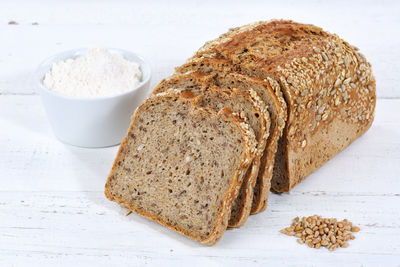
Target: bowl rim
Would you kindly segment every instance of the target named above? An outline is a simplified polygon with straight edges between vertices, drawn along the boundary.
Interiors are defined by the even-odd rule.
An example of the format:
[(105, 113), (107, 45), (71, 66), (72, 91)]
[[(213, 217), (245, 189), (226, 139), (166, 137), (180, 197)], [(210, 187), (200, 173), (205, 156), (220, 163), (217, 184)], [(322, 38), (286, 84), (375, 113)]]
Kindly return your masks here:
[[(38, 88), (42, 91), (53, 96), (70, 100), (79, 101), (87, 101), (87, 102), (111, 99), (122, 97), (131, 93), (138, 90), (144, 86), (150, 81), (151, 77), (151, 70), (150, 66), (147, 62), (142, 56), (130, 51), (122, 49), (117, 48), (105, 47), (100, 47), (106, 49), (111, 52), (115, 52), (121, 54), (122, 56), (127, 55), (133, 56), (139, 60), (133, 60), (133, 62), (137, 63), (142, 73), (142, 79), (138, 85), (125, 91), (120, 93), (107, 96), (83, 97), (76, 97), (62, 94), (54, 91), (48, 88), (43, 84), (43, 80), (46, 73), (51, 69), (53, 64), (57, 63), (76, 56), (81, 56), (85, 54), (91, 47), (86, 48), (78, 48), (64, 51), (53, 55), (47, 58), (40, 63), (36, 69), (34, 73), (34, 82), (37, 83)], [(146, 69), (148, 74), (146, 78), (144, 75), (144, 69)], [(128, 59), (124, 57), (127, 61)]]

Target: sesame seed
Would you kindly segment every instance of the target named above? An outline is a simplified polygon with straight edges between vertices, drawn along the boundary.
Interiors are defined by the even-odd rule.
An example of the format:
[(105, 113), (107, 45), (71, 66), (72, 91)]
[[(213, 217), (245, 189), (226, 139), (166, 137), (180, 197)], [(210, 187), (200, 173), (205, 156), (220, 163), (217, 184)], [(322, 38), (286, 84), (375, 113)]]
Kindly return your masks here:
[(304, 140), (302, 141), (302, 145), (301, 145), (303, 149), (305, 146), (306, 146), (307, 142), (308, 141)]
[(327, 55), (323, 52), (321, 54), (323, 59), (325, 60), (323, 61), (328, 61), (329, 59)]
[(341, 85), (341, 81), (340, 78), (338, 78), (335, 83), (334, 85), (335, 87), (339, 87)]
[(340, 100), (339, 97), (336, 97), (335, 100), (335, 106), (338, 106), (340, 104)]
[(349, 66), (349, 60), (347, 56), (345, 56), (344, 59), (344, 63), (347, 69)]
[(348, 97), (348, 95), (347, 91), (344, 91), (343, 96), (346, 101)]

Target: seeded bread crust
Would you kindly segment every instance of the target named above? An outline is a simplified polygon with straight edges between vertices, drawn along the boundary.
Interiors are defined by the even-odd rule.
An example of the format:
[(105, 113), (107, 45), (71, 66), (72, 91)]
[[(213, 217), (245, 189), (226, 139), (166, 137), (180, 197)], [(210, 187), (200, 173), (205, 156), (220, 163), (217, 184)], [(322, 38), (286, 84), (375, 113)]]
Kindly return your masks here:
[[(240, 187), (247, 169), (256, 152), (256, 143), (254, 134), (246, 122), (241, 118), (239, 114), (234, 114), (230, 109), (224, 108), (217, 113), (207, 108), (203, 108), (198, 106), (199, 97), (195, 97), (193, 94), (186, 92), (179, 92), (174, 90), (154, 96), (145, 101), (135, 112), (132, 118), (132, 122), (128, 131), (127, 135), (121, 144), (115, 161), (107, 181), (105, 188), (105, 194), (107, 198), (120, 204), (125, 207), (174, 230), (206, 245), (214, 245), (222, 236), (227, 227), (230, 214), (231, 205), (238, 195)], [(242, 151), (240, 163), (236, 169), (229, 185), (229, 189), (225, 194), (221, 203), (221, 212), (216, 219), (215, 226), (208, 236), (204, 237), (191, 231), (174, 225), (170, 221), (161, 220), (157, 215), (142, 209), (132, 201), (127, 201), (120, 198), (114, 188), (116, 183), (117, 175), (116, 170), (120, 164), (120, 160), (126, 154), (128, 149), (127, 144), (129, 139), (134, 131), (133, 125), (142, 110), (146, 110), (153, 105), (157, 105), (162, 100), (166, 100), (171, 101), (180, 101), (181, 103), (190, 107), (191, 112), (213, 118), (220, 118), (235, 127), (241, 135), (242, 139)]]
[[(283, 148), (278, 150), (278, 140), (281, 138), (287, 117), (287, 108), (286, 103), (283, 97), (279, 83), (271, 78), (261, 79), (257, 77), (251, 77), (236, 72), (238, 69), (230, 60), (218, 58), (195, 58), (195, 59), (177, 68), (174, 76), (179, 76), (181, 72), (187, 74), (194, 73), (205, 73), (214, 77), (215, 83), (221, 86), (243, 88), (253, 88), (260, 96), (266, 105), (271, 116), (271, 126), (270, 133), (264, 153), (261, 162), (259, 174), (254, 189), (254, 196), (252, 205), (251, 214), (255, 214), (264, 211), (267, 206), (273, 173), (274, 165), (280, 166), (282, 161), (283, 156), (279, 151), (283, 151)], [(282, 147), (282, 141), (280, 145)]]
[(263, 78), (270, 78), (278, 81), (288, 106), (288, 121), (278, 150), (272, 186), (275, 191), (282, 192), (287, 192), (309, 175), (367, 131), (373, 122), (376, 99), (376, 84), (370, 65), (356, 47), (350, 45), (336, 35), (328, 33), (315, 26), (297, 23), (290, 21), (279, 20), (258, 24), (248, 30), (226, 36), (220, 41), (213, 42), (204, 49), (200, 50), (188, 63), (199, 61), (202, 57), (228, 60), (232, 61), (236, 68), (249, 75), (253, 75)]
[[(153, 95), (172, 88), (179, 88), (179, 90), (191, 91), (197, 95), (202, 95), (205, 101), (200, 105), (205, 106), (209, 106), (218, 111), (223, 106), (229, 107), (234, 111), (239, 112), (244, 117), (254, 117), (254, 114), (261, 114), (257, 119), (250, 120), (249, 124), (253, 129), (256, 134), (256, 139), (258, 142), (256, 155), (251, 166), (246, 173), (246, 177), (239, 194), (233, 205), (228, 227), (231, 228), (243, 226), (250, 213), (253, 201), (253, 189), (257, 180), (260, 164), (260, 160), (263, 154), (269, 136), (270, 122), (270, 118), (268, 110), (258, 94), (254, 90), (250, 89), (241, 90), (236, 88), (229, 88), (225, 86), (219, 87), (213, 85), (216, 84), (215, 75), (206, 75), (199, 71), (181, 75), (177, 75), (163, 80), (153, 91)], [(244, 110), (238, 103), (247, 103), (247, 108)]]
[(256, 27), (266, 22), (262, 21), (259, 21), (253, 23), (229, 29), (229, 31), (219, 36), (217, 39), (206, 42), (197, 52), (196, 54), (200, 54), (204, 52), (206, 53), (208, 51), (216, 46), (221, 43), (224, 43), (231, 40), (233, 36), (235, 36), (243, 32), (245, 32), (251, 30)]

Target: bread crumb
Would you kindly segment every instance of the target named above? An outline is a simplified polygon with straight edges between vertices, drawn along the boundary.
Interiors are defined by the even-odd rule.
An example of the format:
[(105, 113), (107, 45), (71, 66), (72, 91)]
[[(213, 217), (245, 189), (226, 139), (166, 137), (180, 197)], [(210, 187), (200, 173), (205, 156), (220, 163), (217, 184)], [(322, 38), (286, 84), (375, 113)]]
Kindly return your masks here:
[(131, 210), (127, 210), (125, 214), (125, 216), (127, 216), (131, 214), (133, 212)]

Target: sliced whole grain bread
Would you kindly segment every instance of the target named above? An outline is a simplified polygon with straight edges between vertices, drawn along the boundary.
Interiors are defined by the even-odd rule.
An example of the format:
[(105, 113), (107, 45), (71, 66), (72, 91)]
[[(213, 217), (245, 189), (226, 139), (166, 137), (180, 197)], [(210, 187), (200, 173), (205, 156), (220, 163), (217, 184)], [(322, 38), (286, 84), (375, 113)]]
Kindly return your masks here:
[(242, 89), (215, 86), (215, 75), (205, 75), (200, 72), (195, 72), (186, 74), (175, 76), (164, 80), (154, 89), (153, 93), (158, 93), (163, 92), (169, 88), (174, 88), (180, 90), (189, 91), (197, 95), (202, 95), (202, 100), (199, 104), (205, 107), (210, 107), (217, 110), (227, 107), (233, 110), (233, 112), (240, 112), (242, 116), (247, 118), (250, 126), (253, 130), (255, 134), (257, 142), (257, 153), (247, 173), (239, 194), (232, 206), (232, 209), (228, 227), (232, 228), (244, 225), (250, 213), (253, 200), (253, 191), (257, 178), (261, 160), (269, 134), (270, 122), (269, 114), (265, 105), (255, 91), (251, 89), (241, 90)]
[(272, 183), (273, 190), (280, 192), (288, 192), (310, 174), (336, 155), (369, 129), (374, 119), (374, 113), (376, 101), (376, 84), (370, 64), (357, 48), (351, 45), (334, 34), (329, 33), (313, 25), (298, 23), (286, 20), (276, 20), (268, 22), (260, 22), (250, 25), (244, 26), (245, 30), (228, 33), (204, 46), (188, 62), (197, 62), (203, 58), (230, 61), (238, 69), (245, 74), (262, 78), (271, 78), (278, 81), (288, 106), (288, 119), (279, 148)]
[[(284, 20), (275, 20), (267, 22), (257, 22), (233, 29), (201, 47), (183, 66), (176, 68), (176, 73), (162, 84), (167, 84), (176, 78), (183, 89), (174, 84), (164, 92), (151, 97), (135, 113), (127, 136), (123, 142), (106, 185), (107, 197), (141, 214), (205, 244), (211, 245), (218, 241), (236, 214), (233, 203), (242, 202), (243, 181), (253, 173), (253, 167), (257, 169), (256, 148), (257, 144), (252, 132), (253, 127), (247, 124), (246, 117), (225, 107), (219, 111), (217, 107), (212, 108), (203, 91), (219, 88), (233, 93), (240, 90), (257, 92), (267, 106), (271, 121), (270, 134), (262, 157), (254, 190), (251, 213), (263, 211), (266, 207), (272, 178), (272, 189), (278, 192), (287, 192), (366, 132), (373, 123), (376, 100), (376, 84), (370, 64), (356, 48), (338, 37), (315, 26)], [(193, 87), (187, 87), (181, 79), (192, 76), (202, 82), (189, 81)], [(196, 149), (193, 155), (187, 153)], [(203, 139), (199, 140), (199, 133)]]
[(284, 164), (285, 160), (284, 155), (281, 151), (284, 151), (283, 144), (280, 140), (284, 128), (287, 115), (287, 110), (286, 103), (281, 92), (280, 85), (272, 78), (261, 79), (257, 77), (252, 77), (235, 72), (236, 70), (231, 61), (225, 59), (203, 58), (197, 59), (191, 61), (176, 69), (176, 74), (178, 77), (182, 73), (201, 72), (209, 75), (213, 75), (216, 84), (223, 87), (234, 88), (247, 89), (251, 88), (257, 92), (266, 105), (270, 114), (271, 120), (271, 124), (270, 133), (264, 154), (261, 160), (260, 169), (255, 187), (251, 214), (262, 212), (266, 209), (273, 175), (273, 170)]
[(181, 92), (174, 90), (150, 97), (134, 113), (127, 135), (121, 145), (105, 187), (105, 195), (110, 199), (140, 214), (204, 244), (213, 245), (221, 238), (227, 227), (232, 204), (237, 196), (245, 174), (256, 152), (256, 141), (253, 131), (239, 114), (234, 114), (228, 107), (216, 112), (212, 109), (198, 106), (201, 97), (188, 92)]
[(263, 80), (255, 77), (251, 77), (237, 73), (230, 73), (226, 75), (216, 75), (217, 83), (221, 86), (225, 86), (244, 89), (251, 88), (259, 94), (262, 100), (266, 105), (270, 115), (271, 123), (270, 132), (261, 162), (259, 174), (255, 188), (251, 213), (254, 214), (264, 211), (267, 207), (273, 174), (274, 167), (276, 164), (276, 152), (279, 151), (278, 147), (280, 138), (282, 136), (287, 114), (286, 104), (280, 92), (279, 85), (274, 80), (270, 79)]

